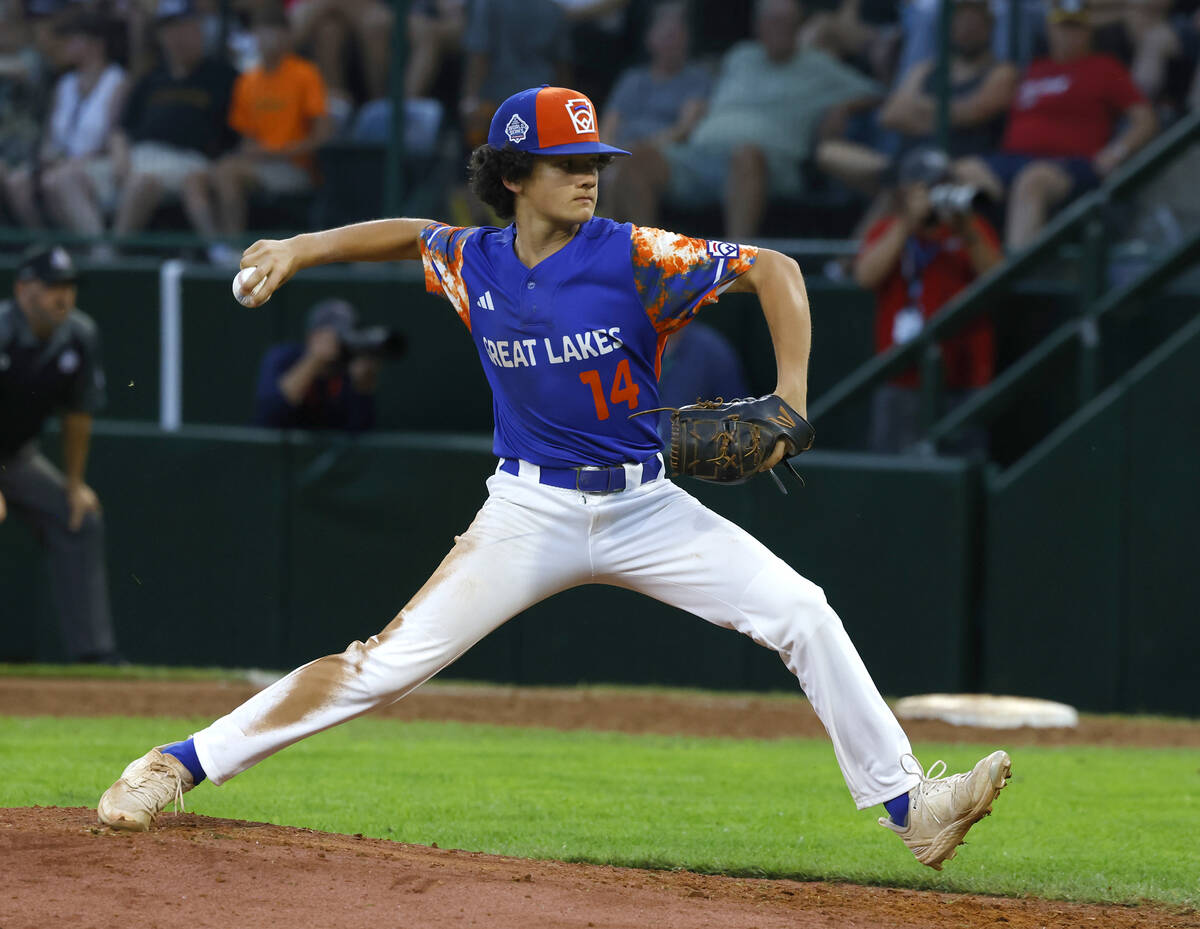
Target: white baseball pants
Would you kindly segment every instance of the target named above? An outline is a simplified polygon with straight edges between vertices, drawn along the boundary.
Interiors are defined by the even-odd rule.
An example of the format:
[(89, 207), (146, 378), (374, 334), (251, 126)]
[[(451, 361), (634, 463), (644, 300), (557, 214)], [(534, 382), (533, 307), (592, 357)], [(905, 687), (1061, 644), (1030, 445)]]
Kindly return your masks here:
[(612, 494), (586, 494), (539, 484), (536, 469), (522, 463), (521, 477), (499, 472), (488, 480), (489, 498), (429, 581), (380, 634), (297, 669), (193, 737), (197, 755), (209, 778), (218, 785), (294, 742), (402, 698), (512, 616), (559, 591), (593, 582), (633, 589), (742, 634), (777, 652), (800, 683), (827, 730), (849, 791), (860, 810), (911, 790), (918, 779), (900, 768), (900, 757), (911, 750), (906, 736), (879, 693), (821, 589), (807, 581), (744, 530), (711, 511), (673, 483), (662, 478)]

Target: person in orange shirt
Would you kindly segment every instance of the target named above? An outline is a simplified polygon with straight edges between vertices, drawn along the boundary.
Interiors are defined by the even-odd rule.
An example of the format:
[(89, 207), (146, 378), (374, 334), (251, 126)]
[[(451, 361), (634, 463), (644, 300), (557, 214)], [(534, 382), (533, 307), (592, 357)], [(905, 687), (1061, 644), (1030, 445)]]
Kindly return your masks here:
[(332, 135), (332, 121), (327, 112), (326, 89), (317, 67), (292, 52), (288, 24), (281, 10), (261, 14), (254, 27), (261, 65), (240, 75), (234, 87), (228, 122), (241, 138), (239, 147), (204, 170), (189, 175), (184, 181), (183, 198), (186, 211), (196, 230), (213, 241), (208, 256), (215, 263), (236, 263), (240, 254), (228, 243), (245, 231), (248, 195), (257, 188), (277, 195), (308, 190), (313, 184), (312, 153)]

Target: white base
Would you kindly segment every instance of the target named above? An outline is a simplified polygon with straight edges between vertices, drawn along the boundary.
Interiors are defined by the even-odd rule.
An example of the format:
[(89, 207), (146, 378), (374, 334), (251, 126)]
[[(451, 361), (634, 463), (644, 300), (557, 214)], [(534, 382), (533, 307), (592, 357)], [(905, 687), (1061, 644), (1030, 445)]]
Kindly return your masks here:
[(901, 719), (937, 719), (956, 725), (996, 728), (1016, 728), (1023, 727), (1044, 728), (1075, 727), (1078, 723), (1078, 712), (1069, 705), (1041, 699), (981, 694), (927, 694), (907, 697), (900, 700), (893, 707), (896, 716)]

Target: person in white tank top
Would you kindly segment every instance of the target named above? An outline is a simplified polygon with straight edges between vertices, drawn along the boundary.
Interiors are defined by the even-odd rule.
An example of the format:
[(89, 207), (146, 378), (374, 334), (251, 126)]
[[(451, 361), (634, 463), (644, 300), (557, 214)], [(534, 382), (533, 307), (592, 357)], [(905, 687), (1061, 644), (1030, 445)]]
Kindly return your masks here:
[(125, 71), (118, 63), (107, 63), (96, 77), (82, 73), (78, 68), (62, 76), (56, 85), (53, 108), (49, 120), (49, 130), (43, 157), (48, 153), (54, 158), (81, 158), (104, 153), (115, 116), (114, 109), (125, 83)]
[[(31, 163), (16, 170), (6, 178), (7, 197), (23, 226), (42, 229), (49, 220), (76, 232), (100, 236), (104, 230), (103, 213), (114, 195), (106, 158), (109, 141), (124, 102), (128, 84), (124, 69), (110, 59), (107, 38), (109, 22), (93, 15), (81, 14), (62, 25), (63, 57), (70, 70), (57, 81), (40, 151), (37, 173)], [(35, 192), (40, 173), (41, 203)]]

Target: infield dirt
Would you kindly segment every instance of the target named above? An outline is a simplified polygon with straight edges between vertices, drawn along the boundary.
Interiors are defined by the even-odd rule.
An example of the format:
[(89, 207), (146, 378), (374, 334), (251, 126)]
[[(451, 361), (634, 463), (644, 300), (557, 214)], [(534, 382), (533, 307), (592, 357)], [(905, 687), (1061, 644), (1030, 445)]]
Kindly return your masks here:
[[(825, 738), (824, 729), (808, 703), (800, 697), (729, 695), (588, 688), (539, 688), (430, 682), (397, 703), (376, 712), (372, 716), (410, 720), (438, 720), (470, 723), (710, 737), (769, 738)], [(219, 718), (261, 689), (245, 681), (160, 681), (80, 678), (0, 677), (0, 714), (20, 716), (148, 716), (181, 715)], [(914, 742), (996, 742), (1005, 746), (1077, 744), (1152, 747), (1200, 747), (1200, 722), (1084, 716), (1078, 727), (1053, 729), (978, 729), (931, 721), (905, 721), (904, 728)]]
[[(1147, 929), (1200, 929), (1200, 914), (1150, 907), (1095, 906), (837, 884), (735, 878), (517, 859), (185, 814), (165, 814), (151, 834), (120, 834), (98, 827), (93, 808), (0, 809), (0, 929), (34, 929), (48, 926), (225, 929), (232, 927), (373, 927), (487, 926), (491, 929), (544, 929), (574, 927), (682, 929), (948, 929), (952, 927)], [(426, 687), (384, 712), (392, 718), (452, 720), (498, 724), (760, 738), (822, 736), (820, 725), (805, 701), (771, 698), (440, 685)], [(186, 708), (189, 715), (220, 716), (254, 692), (253, 686), (235, 683), (118, 681), (0, 678), (0, 715), (161, 715), (164, 707)], [(936, 723), (906, 724), (914, 741), (994, 741), (998, 744), (1115, 744), (1200, 746), (1200, 724), (1086, 718), (1076, 730), (968, 730)]]

